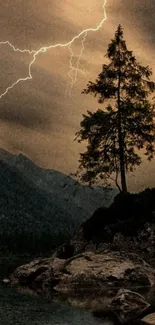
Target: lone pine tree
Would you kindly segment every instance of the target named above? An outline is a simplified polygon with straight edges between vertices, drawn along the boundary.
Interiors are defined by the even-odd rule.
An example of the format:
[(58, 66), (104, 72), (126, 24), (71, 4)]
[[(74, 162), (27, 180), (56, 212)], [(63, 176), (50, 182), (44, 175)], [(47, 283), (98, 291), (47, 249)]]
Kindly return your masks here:
[[(139, 151), (143, 150), (148, 159), (152, 159), (155, 151), (154, 144), (155, 137), (154, 136), (155, 127), (154, 122), (154, 106), (152, 102), (151, 93), (155, 92), (155, 83), (149, 79), (152, 74), (152, 70), (148, 66), (144, 67), (138, 62), (132, 52), (127, 49), (126, 43), (121, 25), (119, 25), (114, 38), (108, 46), (106, 57), (110, 60), (109, 64), (103, 64), (101, 73), (98, 76), (95, 83), (89, 81), (85, 90), (81, 93), (88, 94), (92, 94), (96, 97), (98, 94), (98, 103), (104, 104), (108, 101), (107, 106), (103, 105), (103, 110), (99, 109), (95, 112), (87, 111), (87, 115), (83, 115), (83, 119), (80, 124), (81, 128), (76, 134), (76, 140), (79, 142), (86, 141), (87, 145), (86, 152), (80, 154), (79, 165), (77, 173), (82, 181), (87, 182), (91, 185), (98, 179), (102, 179), (105, 185), (110, 185), (109, 179), (114, 179), (119, 190), (125, 193), (127, 192), (126, 173), (134, 170), (136, 166), (141, 164), (142, 160)], [(119, 184), (119, 178), (121, 183)]]

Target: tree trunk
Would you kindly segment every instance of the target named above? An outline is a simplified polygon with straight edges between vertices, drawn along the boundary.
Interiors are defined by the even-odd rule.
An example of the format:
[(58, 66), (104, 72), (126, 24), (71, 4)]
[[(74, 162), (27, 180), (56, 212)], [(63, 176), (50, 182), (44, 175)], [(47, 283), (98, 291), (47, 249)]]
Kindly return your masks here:
[(118, 85), (118, 96), (117, 100), (118, 108), (118, 133), (119, 151), (120, 165), (121, 183), (122, 191), (123, 193), (127, 193), (126, 175), (125, 170), (124, 152), (124, 142), (122, 128), (121, 117), (121, 113), (120, 96), (120, 89), (121, 85), (120, 74), (120, 68), (119, 68)]
[(125, 193), (127, 193), (126, 176), (125, 171), (124, 154), (124, 148), (122, 136), (122, 132), (121, 123), (119, 122), (120, 125), (118, 131), (119, 147), (120, 164), (121, 181), (122, 192)]

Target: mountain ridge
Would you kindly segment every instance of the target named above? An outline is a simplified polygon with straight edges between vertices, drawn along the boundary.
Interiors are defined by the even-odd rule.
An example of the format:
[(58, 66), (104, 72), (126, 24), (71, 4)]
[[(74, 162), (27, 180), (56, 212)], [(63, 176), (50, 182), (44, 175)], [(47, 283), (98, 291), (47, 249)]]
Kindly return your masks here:
[[(101, 188), (93, 189), (83, 186), (75, 180), (70, 177), (65, 175), (58, 171), (44, 169), (38, 166), (31, 160), (22, 154), (14, 155), (2, 149), (0, 151), (0, 182), (1, 186), (0, 193), (0, 224), (1, 228), (0, 233), (1, 237), (0, 242), (1, 246), (9, 246), (9, 241), (11, 246), (18, 247), (15, 243), (17, 237), (19, 237), (17, 241), (22, 242), (25, 250), (27, 245), (23, 243), (22, 237), (26, 239), (28, 237), (30, 242), (33, 242), (34, 250), (36, 241), (38, 246), (41, 251), (41, 242), (45, 242), (48, 249), (52, 248), (56, 245), (61, 244), (75, 229), (79, 224), (89, 218), (95, 209), (101, 206), (110, 204), (117, 191), (110, 192), (109, 201), (104, 197), (106, 193)], [(51, 245), (47, 243), (48, 239), (51, 243)], [(16, 236), (12, 234), (16, 231)], [(4, 239), (8, 237), (8, 241)], [(28, 245), (30, 250), (30, 245)]]

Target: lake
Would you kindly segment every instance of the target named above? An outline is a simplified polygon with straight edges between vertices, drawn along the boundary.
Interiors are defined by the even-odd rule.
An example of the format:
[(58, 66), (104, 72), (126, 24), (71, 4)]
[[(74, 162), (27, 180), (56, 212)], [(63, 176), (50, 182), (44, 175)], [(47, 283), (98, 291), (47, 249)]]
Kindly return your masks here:
[[(64, 302), (60, 302), (52, 301), (52, 299), (45, 297), (32, 295), (25, 292), (21, 290), (19, 291), (14, 288), (10, 287), (6, 284), (0, 284), (0, 325), (98, 325), (103, 324), (103, 319), (102, 321), (94, 318), (90, 312), (81, 308), (74, 308)], [(25, 263), (29, 259), (25, 259), (21, 261), (17, 258), (13, 259), (7, 258), (0, 258), (0, 278), (2, 279), (8, 276), (9, 273), (18, 265)], [(109, 322), (104, 322), (104, 324), (108, 324)]]
[[(55, 297), (54, 299), (44, 295), (41, 296), (27, 288), (15, 288), (3, 283), (0, 281), (0, 325), (102, 325), (110, 325), (114, 324), (110, 320), (96, 319), (88, 310), (90, 306), (94, 306), (95, 301), (98, 308), (98, 303), (102, 303), (102, 299), (107, 300), (109, 295), (114, 294), (113, 290), (108, 291), (103, 297), (97, 297), (95, 292), (92, 296), (86, 295), (81, 298), (75, 297), (70, 300), (70, 304), (67, 302)], [(11, 272), (18, 266), (26, 263), (33, 259), (29, 257), (23, 259), (17, 257), (13, 258), (8, 257), (4, 258), (0, 258), (0, 280), (8, 277)], [(153, 287), (149, 292), (143, 289), (138, 292), (145, 295), (148, 301), (155, 307), (155, 288)]]

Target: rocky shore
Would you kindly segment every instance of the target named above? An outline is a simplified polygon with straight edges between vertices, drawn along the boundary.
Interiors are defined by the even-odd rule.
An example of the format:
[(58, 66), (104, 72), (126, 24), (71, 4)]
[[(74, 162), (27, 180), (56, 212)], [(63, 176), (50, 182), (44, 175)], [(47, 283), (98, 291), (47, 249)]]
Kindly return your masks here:
[(124, 323), (128, 321), (140, 318), (155, 310), (143, 296), (138, 293), (139, 288), (146, 288), (147, 290), (155, 285), (155, 271), (150, 265), (134, 254), (129, 254), (126, 256), (122, 253), (108, 251), (103, 253), (97, 252), (84, 252), (68, 259), (60, 259), (54, 256), (43, 259), (37, 259), (28, 264), (18, 267), (10, 277), (11, 285), (20, 285), (28, 287), (39, 293), (43, 293), (50, 292), (51, 297), (60, 296), (68, 300), (75, 297), (90, 296), (95, 294), (99, 297), (104, 297), (106, 291), (106, 299), (102, 299), (99, 304), (89, 306), (95, 317), (104, 317), (108, 315), (113, 318), (117, 318), (120, 323)]
[[(154, 216), (155, 206), (155, 189), (149, 190), (136, 194), (118, 195), (115, 199), (113, 204), (109, 208), (101, 207), (85, 222), (77, 229), (69, 241), (54, 251), (49, 258), (38, 258), (28, 264), (18, 267), (10, 277), (10, 281), (11, 285), (19, 285), (26, 286), (40, 293), (49, 291), (51, 296), (56, 296), (67, 297), (68, 301), (71, 297), (79, 297), (90, 296), (95, 293), (97, 296), (104, 297), (106, 292), (106, 301), (102, 299), (100, 305), (96, 306), (92, 304), (90, 309), (93, 311), (95, 317), (104, 317), (104, 315), (113, 315), (114, 322), (123, 323), (139, 319), (155, 311), (155, 303), (150, 302), (145, 295), (139, 293), (142, 288), (148, 291), (152, 288), (155, 288), (155, 271), (154, 267), (155, 251), (155, 220)], [(148, 317), (142, 321), (152, 324)]]
[(78, 293), (83, 291), (87, 291), (101, 290), (106, 287), (119, 288), (121, 287), (126, 288), (146, 286), (153, 286), (155, 283), (155, 272), (153, 268), (136, 255), (132, 254), (128, 254), (128, 257), (122, 253), (109, 251), (104, 253), (96, 252), (85, 252), (65, 260), (52, 256), (51, 258), (41, 259), (37, 259), (28, 264), (18, 267), (10, 277), (11, 284), (27, 285), (32, 287), (39, 286), (43, 289), (49, 286), (51, 290), (63, 293)]

